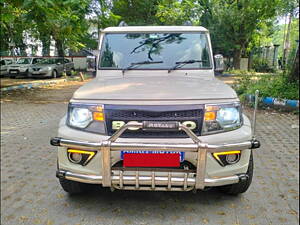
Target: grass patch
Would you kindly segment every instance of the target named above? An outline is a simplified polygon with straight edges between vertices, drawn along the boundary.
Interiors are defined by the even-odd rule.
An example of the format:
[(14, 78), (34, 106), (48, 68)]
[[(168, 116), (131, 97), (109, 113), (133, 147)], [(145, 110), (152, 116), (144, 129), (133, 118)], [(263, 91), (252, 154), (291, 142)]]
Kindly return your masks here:
[(233, 86), (239, 96), (244, 99), (247, 94), (254, 94), (256, 90), (260, 90), (260, 97), (272, 97), (280, 99), (284, 99), (299, 100), (299, 82), (292, 82), (288, 81), (286, 74), (267, 74), (269, 75), (258, 76), (254, 80), (252, 76), (246, 75), (241, 77), (237, 79)]

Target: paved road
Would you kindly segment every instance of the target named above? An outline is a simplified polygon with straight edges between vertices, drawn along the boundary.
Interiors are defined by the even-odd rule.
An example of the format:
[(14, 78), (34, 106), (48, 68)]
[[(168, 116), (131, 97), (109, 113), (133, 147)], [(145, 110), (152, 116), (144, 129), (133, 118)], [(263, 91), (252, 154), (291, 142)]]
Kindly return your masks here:
[(91, 224), (134, 224), (138, 225), (179, 224), (231, 224), (251, 225), (258, 224), (285, 224), (296, 225), (299, 221), (299, 176), (298, 172), (299, 168), (299, 133), (299, 116), (260, 111), (258, 117), (258, 137), (262, 143), (262, 148), (254, 152), (255, 168), (255, 173), (252, 185), (246, 193), (237, 197), (223, 195), (214, 190), (195, 193), (137, 192), (119, 191), (111, 192), (105, 188), (80, 196), (69, 197), (60, 187), (55, 177), (56, 163), (56, 149), (49, 145), (49, 137), (55, 136), (59, 119), (66, 110), (68, 100), (77, 86), (73, 85), (67, 87), (54, 89), (41, 89), (30, 91), (16, 92), (3, 96), (1, 108), (1, 224), (5, 225), (30, 224), (43, 224), (47, 225), (66, 224)]

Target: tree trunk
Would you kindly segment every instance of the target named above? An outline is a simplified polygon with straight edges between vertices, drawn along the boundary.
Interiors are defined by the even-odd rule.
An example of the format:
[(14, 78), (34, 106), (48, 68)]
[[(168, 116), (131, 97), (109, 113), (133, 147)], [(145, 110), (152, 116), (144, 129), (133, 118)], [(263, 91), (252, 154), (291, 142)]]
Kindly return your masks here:
[(233, 59), (233, 65), (234, 69), (240, 69), (241, 54), (242, 50), (240, 47), (239, 49), (235, 49)]
[(64, 55), (63, 42), (62, 40), (55, 40), (55, 44), (57, 51), (57, 55), (61, 57), (65, 56)]
[(293, 66), (290, 73), (290, 80), (293, 81), (299, 81), (299, 47), (298, 45), (296, 56), (294, 61)]
[(290, 40), (291, 25), (292, 17), (292, 13), (290, 13), (289, 16), (288, 24), (287, 33), (285, 39), (286, 37), (285, 41), (283, 53), (283, 65), (285, 69), (286, 67), (286, 65), (289, 51), (290, 47), (290, 42), (289, 38)]
[(27, 56), (26, 47), (27, 46), (23, 43), (22, 43), (19, 48), (20, 48), (20, 55), (23, 56)]
[(45, 56), (50, 56), (50, 48), (51, 40), (50, 36), (43, 36), (42, 38), (41, 36), (42, 48), (42, 55)]

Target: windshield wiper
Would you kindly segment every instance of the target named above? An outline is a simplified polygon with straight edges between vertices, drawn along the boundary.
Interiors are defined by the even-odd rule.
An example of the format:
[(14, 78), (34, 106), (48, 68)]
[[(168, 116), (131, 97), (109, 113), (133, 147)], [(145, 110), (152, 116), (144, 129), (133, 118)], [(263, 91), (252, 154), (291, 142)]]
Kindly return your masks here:
[(206, 62), (206, 60), (187, 60), (185, 61), (179, 61), (175, 62), (176, 65), (169, 69), (168, 72), (169, 74), (172, 70), (176, 70), (177, 68), (181, 68), (183, 66), (187, 64), (192, 64), (198, 62)]
[(131, 63), (131, 65), (127, 67), (122, 69), (122, 73), (124, 74), (124, 72), (131, 69), (135, 66), (150, 64), (164, 63), (162, 62), (164, 61), (143, 61), (139, 62)]

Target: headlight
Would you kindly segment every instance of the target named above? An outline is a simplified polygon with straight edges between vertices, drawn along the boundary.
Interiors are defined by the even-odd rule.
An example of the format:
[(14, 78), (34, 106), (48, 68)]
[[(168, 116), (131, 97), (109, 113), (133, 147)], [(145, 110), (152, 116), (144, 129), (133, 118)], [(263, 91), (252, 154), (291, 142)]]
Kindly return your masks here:
[(205, 109), (205, 113), (202, 132), (205, 136), (205, 134), (210, 134), (214, 133), (223, 132), (236, 129), (242, 126), (243, 122), (242, 117), (241, 107), (239, 103), (231, 103), (233, 104), (211, 105), (206, 105)]
[(92, 120), (92, 114), (90, 110), (86, 108), (73, 108), (70, 113), (70, 119), (69, 121), (71, 126), (82, 128), (83, 128), (87, 127)]
[(39, 69), (42, 71), (50, 71), (51, 69), (51, 67), (43, 67)]
[(75, 103), (70, 103), (69, 105), (67, 121), (67, 125), (73, 128), (75, 128), (90, 132), (104, 134), (106, 133), (106, 131), (104, 119), (104, 113), (103, 106), (101, 105), (90, 105)]

